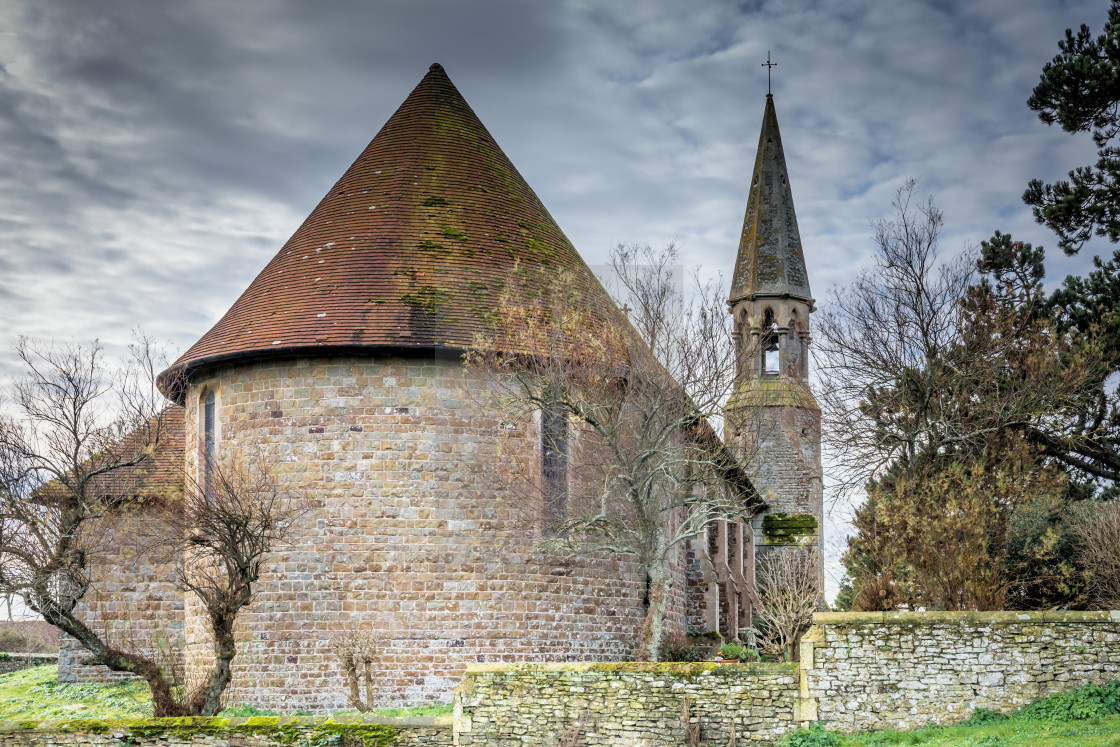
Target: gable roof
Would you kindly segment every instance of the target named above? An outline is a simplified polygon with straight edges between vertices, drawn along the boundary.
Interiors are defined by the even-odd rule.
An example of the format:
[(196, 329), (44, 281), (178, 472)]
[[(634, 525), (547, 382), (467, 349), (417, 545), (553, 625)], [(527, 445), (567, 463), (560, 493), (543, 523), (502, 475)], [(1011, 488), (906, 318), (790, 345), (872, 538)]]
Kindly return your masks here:
[(436, 63), (355, 161), (225, 315), (161, 377), (165, 391), (174, 391), (173, 379), (201, 366), (240, 357), (316, 354), (354, 348), (469, 348), (495, 304), (500, 291), (518, 267), (571, 270), (583, 292), (610, 299), (580, 256), (440, 66)]
[[(107, 460), (117, 464), (134, 459), (143, 454), (148, 454), (137, 466), (119, 467), (92, 477), (86, 488), (88, 496), (124, 502), (133, 499), (145, 501), (166, 499), (184, 486), (183, 462), (185, 451), (185, 409), (178, 405), (169, 405), (154, 417), (126, 435), (110, 449), (100, 455), (100, 464)], [(37, 500), (48, 502), (73, 494), (56, 478), (39, 487), (34, 494)], [(91, 461), (84, 462), (84, 469), (91, 469)]]
[(738, 252), (732, 280), (729, 304), (752, 297), (793, 297), (812, 304), (812, 300), (784, 154), (772, 95), (768, 94)]

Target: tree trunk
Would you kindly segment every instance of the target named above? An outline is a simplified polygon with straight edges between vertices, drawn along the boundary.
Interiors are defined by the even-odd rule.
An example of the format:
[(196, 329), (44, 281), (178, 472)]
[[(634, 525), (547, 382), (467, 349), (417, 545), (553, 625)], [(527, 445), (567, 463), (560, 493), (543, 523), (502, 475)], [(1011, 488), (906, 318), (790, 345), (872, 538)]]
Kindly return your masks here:
[(212, 614), (212, 631), (214, 635), (215, 660), (206, 684), (192, 699), (192, 714), (204, 716), (215, 716), (221, 709), (221, 697), (232, 679), (231, 664), (236, 655), (236, 646), (233, 634), (233, 629), (236, 618), (236, 614)]
[(350, 692), (350, 703), (351, 707), (360, 712), (365, 712), (366, 708), (362, 702), (359, 687), (360, 686), (356, 660), (352, 659), (345, 663), (345, 669), (348, 680)]
[(153, 713), (154, 717), (185, 716), (191, 714), (173, 697), (172, 684), (163, 669), (151, 660), (144, 656), (115, 649), (106, 644), (101, 638), (76, 617), (49, 604), (31, 604), (32, 608), (41, 614), (45, 621), (74, 638), (92, 654), (85, 663), (104, 666), (111, 671), (132, 674), (145, 680), (151, 690), (153, 701)]
[(373, 702), (372, 677), (372, 662), (367, 659), (364, 663), (364, 670), (366, 701), (366, 706), (363, 710), (363, 712), (372, 709)]
[(664, 617), (668, 607), (672, 585), (672, 577), (666, 559), (662, 558), (648, 567), (647, 571), (650, 577), (649, 606), (638, 636), (636, 656), (640, 660), (653, 662), (657, 661), (663, 635), (663, 627)]

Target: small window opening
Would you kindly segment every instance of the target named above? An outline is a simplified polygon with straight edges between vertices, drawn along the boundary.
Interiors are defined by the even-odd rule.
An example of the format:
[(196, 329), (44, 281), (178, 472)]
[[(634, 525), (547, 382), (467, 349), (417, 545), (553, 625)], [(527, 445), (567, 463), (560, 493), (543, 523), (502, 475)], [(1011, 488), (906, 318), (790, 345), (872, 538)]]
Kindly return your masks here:
[(763, 334), (761, 342), (762, 354), (762, 375), (773, 376), (780, 374), (778, 335), (777, 326), (774, 320), (772, 311), (767, 309), (764, 319)]
[(216, 443), (215, 432), (216, 428), (215, 395), (213, 391), (209, 391), (205, 394), (203, 406), (203, 490), (208, 497), (212, 497), (214, 490), (214, 469), (216, 453)]
[(566, 410), (562, 407), (555, 406), (543, 409), (541, 419), (541, 444), (543, 485), (545, 493), (545, 506), (544, 527), (546, 532), (551, 534), (557, 532), (566, 518), (566, 508), (568, 488), (568, 419)]
[(643, 607), (647, 609), (650, 607), (651, 602), (650, 597), (651, 597), (652, 581), (651, 577), (648, 572), (645, 575), (645, 586), (643, 602)]

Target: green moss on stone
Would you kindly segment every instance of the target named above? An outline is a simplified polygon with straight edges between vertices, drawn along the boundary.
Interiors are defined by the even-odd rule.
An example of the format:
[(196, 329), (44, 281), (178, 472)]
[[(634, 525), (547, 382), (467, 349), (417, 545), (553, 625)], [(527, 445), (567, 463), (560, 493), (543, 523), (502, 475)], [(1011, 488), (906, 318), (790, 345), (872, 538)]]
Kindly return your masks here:
[(818, 520), (811, 514), (791, 514), (776, 512), (765, 515), (762, 525), (763, 536), (769, 544), (799, 544), (803, 539), (815, 536), (818, 529)]
[[(198, 737), (219, 737), (229, 735), (256, 736), (266, 737), (282, 744), (316, 747), (330, 745), (346, 745), (350, 747), (384, 747), (396, 743), (403, 728), (382, 724), (361, 722), (343, 723), (328, 719), (322, 722), (311, 720), (305, 722), (297, 717), (257, 716), (234, 722), (227, 718), (215, 717), (211, 718), (199, 717), (133, 719), (125, 720), (99, 719), (74, 720), (56, 724), (59, 731), (67, 733), (85, 733), (98, 735), (110, 732), (122, 732), (139, 739), (170, 739), (188, 741)], [(36, 722), (25, 722), (20, 725), (26, 729), (37, 728)]]
[(437, 288), (432, 286), (422, 286), (410, 293), (406, 293), (401, 296), (402, 302), (419, 308), (429, 315), (435, 315), (453, 299), (453, 293), (446, 289)]

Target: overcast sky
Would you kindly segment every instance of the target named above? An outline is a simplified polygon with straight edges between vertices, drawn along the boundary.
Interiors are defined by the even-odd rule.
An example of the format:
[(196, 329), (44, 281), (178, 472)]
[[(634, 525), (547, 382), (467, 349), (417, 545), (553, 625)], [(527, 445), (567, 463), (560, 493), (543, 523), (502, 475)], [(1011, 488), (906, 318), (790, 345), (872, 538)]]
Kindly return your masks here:
[[(1092, 254), (1112, 247), (1092, 244), (1073, 260), (1062, 256), (1052, 235), (1034, 223), (1020, 196), (1032, 176), (1052, 180), (1094, 157), (1090, 141), (1041, 124), (1024, 104), (1065, 28), (1086, 23), (1099, 33), (1108, 3), (1083, 0), (851, 0), (730, 3), (702, 0), (400, 1), (264, 0), (0, 0), (0, 323), (5, 345), (15, 334), (125, 342), (135, 324), (184, 350), (217, 321), (436, 61), (440, 63), (588, 262), (599, 264), (616, 241), (679, 242), (688, 265), (731, 272), (766, 94), (765, 55), (774, 58), (773, 87), (812, 288), (817, 298), (851, 278), (871, 250), (869, 221), (887, 212), (893, 191), (908, 177), (918, 177), (946, 213), (945, 251), (988, 238), (996, 227), (1047, 248), (1050, 277), (1085, 271)], [(0, 377), (12, 372), (12, 355), (0, 352)]]

